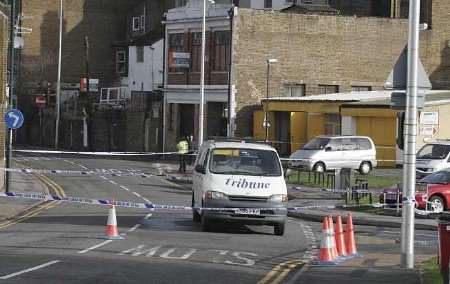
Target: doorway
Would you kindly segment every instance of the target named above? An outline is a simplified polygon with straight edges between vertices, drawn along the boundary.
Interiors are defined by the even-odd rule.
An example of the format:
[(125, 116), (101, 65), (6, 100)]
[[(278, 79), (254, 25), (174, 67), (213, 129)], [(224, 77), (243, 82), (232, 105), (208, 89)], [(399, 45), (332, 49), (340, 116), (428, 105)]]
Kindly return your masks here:
[(179, 129), (178, 138), (194, 135), (194, 125), (195, 105), (193, 104), (180, 104), (179, 107), (179, 125), (180, 125)]

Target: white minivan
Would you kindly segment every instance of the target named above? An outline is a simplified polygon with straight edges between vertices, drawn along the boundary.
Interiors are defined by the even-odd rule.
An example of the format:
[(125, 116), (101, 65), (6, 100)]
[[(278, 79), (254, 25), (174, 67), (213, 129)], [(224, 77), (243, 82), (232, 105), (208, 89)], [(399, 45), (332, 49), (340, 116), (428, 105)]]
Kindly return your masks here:
[(421, 178), (430, 174), (450, 167), (450, 141), (446, 140), (432, 143), (425, 144), (418, 152), (416, 158), (416, 177)]
[(345, 168), (357, 169), (362, 174), (368, 174), (373, 168), (377, 166), (376, 151), (375, 145), (370, 137), (362, 136), (318, 136), (307, 143), (299, 150), (293, 153), (290, 157), (290, 166), (302, 169), (308, 171), (323, 172), (327, 170), (331, 170)]
[(245, 224), (257, 224), (274, 226), (274, 233), (280, 236), (284, 234), (285, 223), (287, 214), (287, 190), (279, 157), (275, 149), (266, 145), (242, 142), (214, 141), (205, 141), (200, 148), (195, 163), (193, 178), (193, 192), (192, 196), (193, 218), (195, 222), (201, 222), (203, 231), (209, 231), (213, 222), (221, 221), (226, 222), (237, 222)]

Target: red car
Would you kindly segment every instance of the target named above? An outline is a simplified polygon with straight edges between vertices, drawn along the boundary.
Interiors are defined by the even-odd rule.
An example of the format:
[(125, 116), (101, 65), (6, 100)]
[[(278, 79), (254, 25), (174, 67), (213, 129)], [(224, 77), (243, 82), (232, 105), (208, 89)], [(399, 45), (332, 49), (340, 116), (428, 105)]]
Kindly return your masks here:
[(426, 205), (427, 195), (428, 197), (428, 210), (449, 210), (450, 206), (450, 169), (447, 169), (434, 173), (420, 180), (416, 190), (417, 191), (415, 197), (419, 209), (425, 209), (427, 204)]

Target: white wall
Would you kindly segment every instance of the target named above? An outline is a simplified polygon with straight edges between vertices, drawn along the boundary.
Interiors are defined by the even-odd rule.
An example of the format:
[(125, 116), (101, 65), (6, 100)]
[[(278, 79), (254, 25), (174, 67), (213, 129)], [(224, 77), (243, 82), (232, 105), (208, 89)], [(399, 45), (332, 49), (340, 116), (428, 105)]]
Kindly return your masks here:
[(129, 46), (129, 66), (127, 84), (131, 91), (151, 91), (157, 88), (162, 83), (163, 73), (163, 41), (162, 39), (149, 46), (144, 46), (144, 62), (137, 62), (137, 46)]
[(355, 117), (347, 116), (342, 116), (341, 125), (341, 134), (344, 135), (356, 135), (356, 119)]

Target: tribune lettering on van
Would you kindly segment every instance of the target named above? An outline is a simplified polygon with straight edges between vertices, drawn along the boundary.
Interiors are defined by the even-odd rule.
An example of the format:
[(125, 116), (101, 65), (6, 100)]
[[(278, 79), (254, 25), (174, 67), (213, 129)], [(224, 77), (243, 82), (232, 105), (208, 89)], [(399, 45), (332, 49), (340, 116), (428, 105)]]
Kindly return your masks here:
[(226, 185), (230, 185), (230, 186), (239, 188), (260, 189), (266, 189), (270, 187), (270, 183), (256, 182), (249, 182), (244, 178), (239, 178), (239, 180), (231, 179), (233, 178), (229, 178), (227, 179), (226, 180)]

